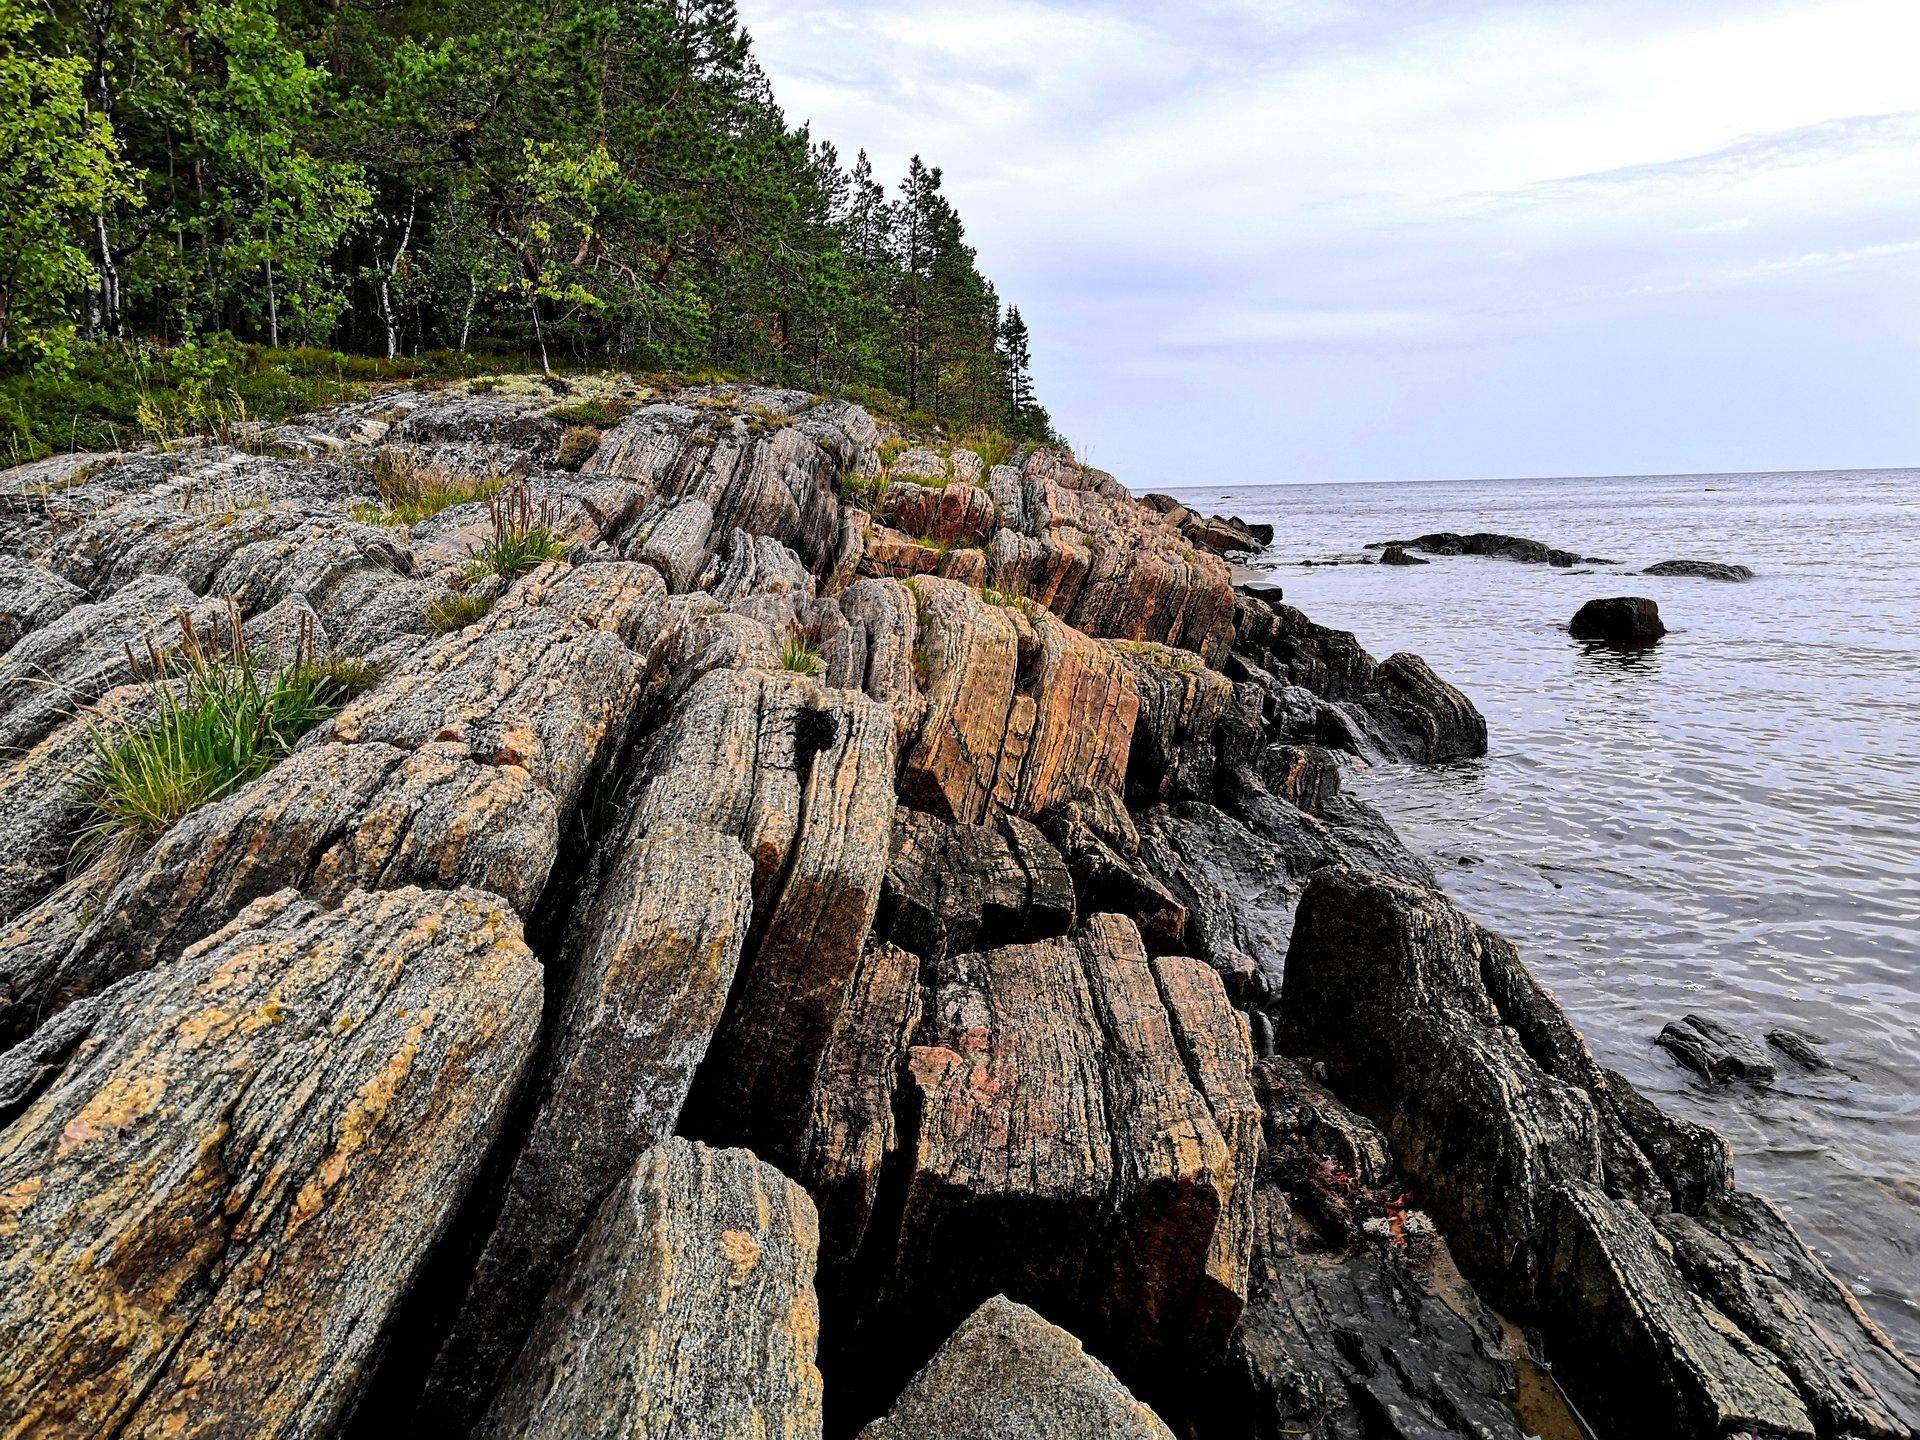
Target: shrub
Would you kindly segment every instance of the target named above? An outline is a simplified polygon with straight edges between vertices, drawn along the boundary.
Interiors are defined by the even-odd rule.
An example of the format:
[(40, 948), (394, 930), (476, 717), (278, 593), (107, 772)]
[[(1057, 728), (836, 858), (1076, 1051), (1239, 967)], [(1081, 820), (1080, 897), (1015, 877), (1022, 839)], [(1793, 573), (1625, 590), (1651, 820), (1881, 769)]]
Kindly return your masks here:
[(780, 653), (780, 663), (784, 669), (812, 677), (823, 676), (826, 670), (825, 661), (801, 634), (793, 633), (783, 642)]
[(494, 575), (510, 579), (550, 560), (563, 558), (572, 546), (556, 531), (554, 510), (550, 504), (535, 505), (523, 483), (487, 501), (492, 530), (489, 538), (473, 550), (464, 576), (470, 581)]
[(486, 615), (492, 607), (492, 599), (479, 589), (455, 592), (432, 604), (426, 614), (427, 623), (437, 633), (447, 633), (462, 629)]
[(92, 750), (78, 781), (86, 810), (72, 849), (81, 863), (108, 846), (157, 837), (194, 809), (231, 793), (276, 765), (304, 733), (326, 720), (379, 679), (376, 668), (363, 660), (306, 654), (310, 638), (303, 635), (300, 659), (264, 677), (239, 642), (230, 658), (209, 659), (182, 614), (183, 660), (174, 663), (150, 648), (148, 669), (161, 684), (159, 713), (146, 722), (115, 734), (99, 729), (91, 734)]

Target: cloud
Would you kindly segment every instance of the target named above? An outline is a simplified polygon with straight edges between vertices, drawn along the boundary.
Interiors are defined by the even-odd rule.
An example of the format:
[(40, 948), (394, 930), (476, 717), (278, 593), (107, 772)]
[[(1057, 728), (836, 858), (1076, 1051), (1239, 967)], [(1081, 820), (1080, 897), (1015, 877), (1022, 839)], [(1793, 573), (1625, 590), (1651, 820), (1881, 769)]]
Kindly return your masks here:
[[(741, 7), (789, 116), (895, 174), (913, 152), (942, 167), (988, 272), (1033, 326), (1041, 390), (1065, 428), (1124, 473), (1133, 459), (1149, 473), (1271, 455), (1271, 438), (1247, 435), (1246, 416), (1271, 407), (1305, 473), (1432, 473), (1437, 459), (1466, 473), (1515, 473), (1514, 443), (1548, 413), (1568, 417), (1539, 440), (1564, 452), (1532, 463), (1585, 474), (1624, 469), (1626, 450), (1719, 446), (1725, 464), (1778, 463), (1782, 418), (1799, 415), (1801, 458), (1819, 463), (1839, 381), (1865, 396), (1920, 368), (1920, 290), (1912, 245), (1920, 227), (1920, 5), (1904, 0), (1208, 0), (1100, 5), (1086, 0), (988, 0), (961, 9), (927, 0), (746, 0)], [(1738, 367), (1691, 366), (1650, 390), (1649, 346), (1691, 347), (1680, 318), (1706, 336), (1742, 337)], [(1920, 458), (1920, 406), (1876, 409), (1844, 437), (1893, 459)], [(1142, 379), (1187, 408), (1179, 427), (1139, 405)], [(1764, 426), (1751, 413), (1757, 388), (1771, 397)], [(1196, 456), (1194, 433), (1220, 453)], [(1556, 390), (1577, 372), (1577, 397)]]

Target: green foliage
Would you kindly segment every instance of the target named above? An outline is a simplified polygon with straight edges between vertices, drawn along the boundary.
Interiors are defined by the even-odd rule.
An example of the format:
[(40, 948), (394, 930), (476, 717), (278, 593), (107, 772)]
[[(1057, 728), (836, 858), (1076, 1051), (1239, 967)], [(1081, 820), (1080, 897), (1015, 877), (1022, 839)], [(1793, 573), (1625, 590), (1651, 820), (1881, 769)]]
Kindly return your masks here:
[(89, 222), (112, 206), (134, 200), (130, 173), (118, 157), (111, 129), (86, 103), (87, 67), (78, 56), (58, 52), (58, 29), (43, 22), (24, 0), (0, 0), (0, 361), (59, 372), (68, 366), (74, 327), (69, 306), (98, 278), (82, 241)]
[(486, 540), (474, 548), (464, 574), (469, 583), (494, 575), (510, 579), (551, 560), (564, 558), (572, 546), (555, 528), (555, 515), (550, 504), (535, 505), (524, 485), (518, 485), (487, 500), (492, 532)]
[(409, 526), (457, 505), (494, 500), (509, 482), (503, 477), (423, 481), (385, 469), (376, 472), (375, 483), (383, 501), (379, 506), (355, 506), (351, 512), (355, 518), (368, 523), (399, 526)]
[(1017, 592), (989, 587), (984, 587), (981, 592), (984, 601), (993, 606), (1015, 610), (1032, 620), (1038, 620), (1038, 608), (1032, 600)]
[[(476, 351), (498, 351), (542, 370), (610, 364), (701, 380), (742, 375), (816, 392), (857, 393), (930, 427), (1045, 434), (1044, 412), (1031, 402), (1024, 327), (983, 276), (937, 170), (915, 159), (892, 199), (862, 153), (851, 166), (780, 112), (730, 0), (122, 0), (114, 2), (0, 0), (0, 439), (19, 455), (140, 429), (160, 434), (230, 418), (244, 363), (176, 392), (165, 375), (128, 385), (100, 374), (126, 368), (118, 347), (137, 334), (170, 372), (176, 350), (266, 359), (282, 383), (243, 397), (246, 416), (274, 420), (296, 408), (295, 391), (410, 373), (476, 373)], [(562, 423), (603, 427), (619, 417), (614, 403), (587, 399), (556, 412)], [(385, 375), (331, 354), (331, 346), (384, 356)], [(746, 417), (750, 433), (763, 436), (791, 421), (771, 412)], [(402, 356), (437, 351), (453, 358), (409, 369)]]
[(484, 617), (492, 607), (492, 599), (483, 591), (475, 589), (454, 592), (430, 605), (426, 616), (429, 626), (437, 633), (446, 633), (462, 629)]
[(608, 428), (618, 423), (633, 407), (630, 402), (595, 397), (586, 399), (548, 412), (550, 418), (566, 426)]
[(826, 672), (826, 662), (806, 639), (798, 633), (792, 633), (784, 640), (780, 652), (780, 662), (783, 669), (814, 677), (823, 676)]
[(114, 844), (157, 837), (192, 810), (231, 793), (263, 773), (290, 752), (297, 739), (379, 680), (377, 669), (363, 660), (306, 655), (267, 677), (260, 674), (243, 648), (227, 658), (207, 658), (183, 615), (180, 622), (187, 643), (184, 661), (169, 662), (153, 651), (149, 663), (158, 685), (159, 711), (150, 720), (121, 732), (93, 731), (91, 753), (78, 782), (86, 813), (75, 838), (74, 857), (81, 862)]

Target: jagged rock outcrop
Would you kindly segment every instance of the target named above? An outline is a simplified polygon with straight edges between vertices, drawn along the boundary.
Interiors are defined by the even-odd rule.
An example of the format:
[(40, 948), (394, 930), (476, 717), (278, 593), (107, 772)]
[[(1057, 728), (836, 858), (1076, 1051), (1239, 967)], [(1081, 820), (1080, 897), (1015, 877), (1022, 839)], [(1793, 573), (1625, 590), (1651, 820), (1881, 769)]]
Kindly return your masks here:
[[(1474, 925), (1438, 893), (1335, 869), (1313, 877), (1300, 904), (1281, 999), (1289, 1040), (1327, 1065), (1336, 1091), (1380, 1122), (1399, 1165), (1420, 1187), (1475, 1283), (1520, 1316), (1540, 1324), (1585, 1404), (1610, 1424), (1673, 1435), (1856, 1433), (1815, 1417), (1859, 1410), (1893, 1418), (1884, 1433), (1902, 1434), (1920, 1394), (1914, 1372), (1859, 1313), (1824, 1298), (1841, 1290), (1808, 1254), (1798, 1269), (1795, 1306), (1804, 1314), (1824, 1307), (1823, 1359), (1783, 1340), (1771, 1316), (1745, 1328), (1719, 1305), (1741, 1287), (1723, 1274), (1693, 1283), (1658, 1228), (1689, 1221), (1710, 1233), (1743, 1211), (1730, 1183), (1723, 1144), (1691, 1136), (1594, 1064), (1573, 1030), (1520, 966), (1511, 946)], [(1758, 1288), (1781, 1271), (1760, 1249), (1724, 1247), (1733, 1272)], [(1633, 1388), (1617, 1383), (1622, 1372), (1641, 1377)]]
[(813, 1206), (803, 1190), (751, 1154), (672, 1139), (644, 1154), (601, 1206), (477, 1435), (502, 1440), (569, 1440), (573, 1437), (699, 1437), (776, 1436), (807, 1440), (822, 1433), (821, 1377), (814, 1361), (819, 1321), (811, 1284), (819, 1245)]
[(1108, 1437), (1112, 1440), (1172, 1440), (1172, 1432), (1073, 1336), (1029, 1308), (997, 1295), (980, 1306), (950, 1337), (887, 1413), (860, 1432), (860, 1440), (956, 1440), (989, 1434), (1008, 1440), (1052, 1440), (1068, 1436)]
[[(1235, 591), (1221, 558), (1269, 535), (1128, 491), (1052, 446), (987, 465), (975, 451), (903, 443), (856, 406), (780, 389), (531, 377), (388, 392), (215, 443), (44, 461), (0, 475), (0, 1063), (0, 1433), (266, 1435), (365, 1440), (396, 1423), (452, 1434), (1071, 1433), (1168, 1434), (1137, 1393), (1186, 1436), (1513, 1437), (1527, 1356), (1489, 1300), (1537, 1330), (1588, 1411), (1619, 1434), (1912, 1437), (1915, 1373), (1773, 1209), (1733, 1188), (1729, 1148), (1603, 1071), (1509, 944), (1460, 915), (1377, 811), (1342, 791), (1343, 756), (1430, 764), (1485, 753), (1486, 726), (1467, 699), (1409, 654), (1380, 661), (1265, 590)], [(312, 654), (353, 661), (365, 683), (265, 773), (149, 835), (74, 854), (75, 830), (99, 818), (91, 756), (184, 692), (171, 653), (221, 659), (239, 639), (264, 671)], [(483, 549), (518, 526), (542, 530), (527, 565)], [(402, 524), (397, 499), (459, 501)]]
[(329, 1433), (346, 1415), (392, 1313), (482, 1157), (535, 1040), (542, 981), (510, 910), (496, 897), (473, 890), (426, 892), (355, 893), (330, 912), (287, 891), (257, 902), (171, 967), (136, 976), (69, 1010), (0, 1062), (0, 1373), (0, 1432), (36, 1436), (303, 1436)]

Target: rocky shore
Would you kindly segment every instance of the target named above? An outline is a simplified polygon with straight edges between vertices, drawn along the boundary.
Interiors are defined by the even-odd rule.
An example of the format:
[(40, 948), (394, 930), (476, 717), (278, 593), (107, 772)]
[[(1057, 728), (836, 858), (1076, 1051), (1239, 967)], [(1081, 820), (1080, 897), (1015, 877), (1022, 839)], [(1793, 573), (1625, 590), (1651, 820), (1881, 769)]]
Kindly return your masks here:
[[(1346, 763), (1440, 763), (1486, 753), (1487, 727), (1470, 700), (1410, 653), (1379, 660), (1263, 588), (1236, 589), (1226, 556), (1264, 538), (1038, 448), (998, 463), (892, 431), (856, 405), (790, 391), (600, 380), (408, 390), (166, 451), (62, 457), (0, 473), (0, 1437), (811, 1436), (1476, 1437), (1633, 1437), (1910, 1437), (1920, 1432), (1920, 1377), (1769, 1203), (1736, 1187), (1729, 1147), (1603, 1069), (1509, 943), (1464, 915), (1373, 809), (1342, 791)], [(360, 678), (270, 769), (155, 832), (75, 850), (97, 813), (99, 753), (167, 711), (194, 656), (244, 653), (262, 668), (341, 657)]]

